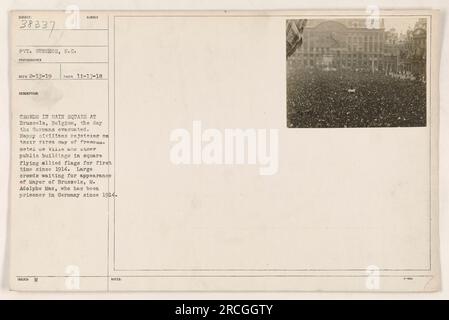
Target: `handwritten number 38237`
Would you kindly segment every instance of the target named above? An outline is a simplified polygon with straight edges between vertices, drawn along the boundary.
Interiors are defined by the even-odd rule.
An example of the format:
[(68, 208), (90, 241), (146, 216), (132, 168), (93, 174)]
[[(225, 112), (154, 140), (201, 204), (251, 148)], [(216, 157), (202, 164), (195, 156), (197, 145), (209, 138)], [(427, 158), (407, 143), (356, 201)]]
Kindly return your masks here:
[(48, 29), (53, 30), (55, 26), (55, 21), (51, 20), (37, 20), (27, 19), (24, 19), (20, 20), (20, 29)]

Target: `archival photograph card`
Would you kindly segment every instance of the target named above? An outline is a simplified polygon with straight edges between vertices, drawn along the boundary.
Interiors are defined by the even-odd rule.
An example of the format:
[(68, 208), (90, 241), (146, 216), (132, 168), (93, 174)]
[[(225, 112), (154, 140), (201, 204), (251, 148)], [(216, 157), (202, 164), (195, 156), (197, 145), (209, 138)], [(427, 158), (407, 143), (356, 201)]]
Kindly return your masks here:
[(407, 291), (439, 291), (440, 283), (438, 232), (438, 140), (439, 16), (437, 11), (126, 11), (73, 11), (11, 11), (10, 16), (10, 81), (12, 146), (10, 200), (10, 289), (21, 291)]

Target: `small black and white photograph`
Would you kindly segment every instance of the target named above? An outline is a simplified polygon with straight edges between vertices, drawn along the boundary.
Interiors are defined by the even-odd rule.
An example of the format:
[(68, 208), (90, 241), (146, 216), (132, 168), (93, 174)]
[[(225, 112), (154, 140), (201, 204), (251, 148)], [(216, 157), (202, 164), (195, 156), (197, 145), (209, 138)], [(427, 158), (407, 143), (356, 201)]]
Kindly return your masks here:
[(426, 105), (427, 81), (426, 77), (427, 25), (427, 18), (401, 16), (351, 19), (290, 19), (286, 21), (287, 117), (287, 128), (353, 128), (376, 127), (426, 127)]

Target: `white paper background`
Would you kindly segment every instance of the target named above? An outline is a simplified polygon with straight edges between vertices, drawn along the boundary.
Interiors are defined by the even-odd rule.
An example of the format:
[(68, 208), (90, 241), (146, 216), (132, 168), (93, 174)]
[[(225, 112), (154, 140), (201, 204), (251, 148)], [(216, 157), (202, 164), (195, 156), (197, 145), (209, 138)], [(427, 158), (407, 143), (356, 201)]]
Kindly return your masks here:
[[(131, 294), (119, 293), (102, 294), (98, 293), (27, 293), (9, 292), (8, 287), (8, 252), (7, 247), (9, 156), (9, 103), (8, 74), (8, 10), (17, 9), (64, 10), (67, 5), (75, 4), (79, 6), (81, 10), (149, 10), (203, 10), (224, 9), (233, 10), (296, 9), (356, 9), (363, 10), (370, 5), (377, 5), (381, 9), (440, 9), (443, 15), (442, 20), (442, 57), (447, 56), (449, 49), (446, 39), (448, 35), (448, 27), (445, 21), (445, 14), (449, 7), (447, 0), (398, 0), (393, 3), (389, 1), (374, 1), (346, 0), (336, 1), (316, 0), (312, 3), (303, 1), (287, 0), (261, 0), (257, 1), (245, 0), (174, 0), (170, 1), (156, 0), (137, 0), (133, 1), (105, 0), (90, 1), (86, 0), (68, 1), (46, 0), (30, 2), (24, 0), (16, 1), (2, 0), (0, 4), (0, 19), (1, 37), (5, 40), (0, 43), (1, 78), (0, 87), (0, 222), (0, 299), (17, 299), (30, 298), (34, 299), (105, 298), (184, 299), (291, 299), (326, 298), (330, 299), (345, 298), (372, 298), (449, 299), (449, 279), (447, 275), (449, 271), (449, 228), (444, 227), (448, 224), (448, 182), (449, 165), (448, 152), (449, 120), (448, 109), (449, 93), (445, 90), (441, 90), (440, 107), (441, 130), (440, 135), (440, 229), (442, 276), (442, 291), (438, 293), (424, 294), (370, 294), (304, 293), (135, 293)], [(444, 58), (440, 64), (440, 88), (448, 88), (449, 72), (447, 62)]]

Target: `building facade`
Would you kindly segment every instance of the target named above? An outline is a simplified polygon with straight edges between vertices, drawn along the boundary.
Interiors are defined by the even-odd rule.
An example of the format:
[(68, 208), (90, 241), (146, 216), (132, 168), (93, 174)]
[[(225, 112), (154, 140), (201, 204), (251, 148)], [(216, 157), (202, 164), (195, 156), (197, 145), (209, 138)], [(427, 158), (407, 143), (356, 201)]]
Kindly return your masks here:
[(399, 43), (399, 70), (402, 72), (408, 72), (420, 77), (424, 76), (426, 72), (426, 60), (427, 52), (426, 48), (427, 32), (427, 26), (426, 19), (419, 19), (413, 29), (408, 30)]
[[(354, 19), (320, 20), (308, 20), (303, 32), (303, 44), (291, 57), (290, 63), (294, 63), (306, 69), (342, 70), (357, 71), (382, 72), (387, 73), (392, 72), (396, 73), (404, 70), (416, 73), (425, 73), (426, 21), (420, 21), (405, 39), (401, 40), (397, 32), (393, 29), (385, 31), (384, 20), (380, 19), (377, 28), (368, 28), (365, 19)], [(424, 60), (424, 69), (422, 63)]]

